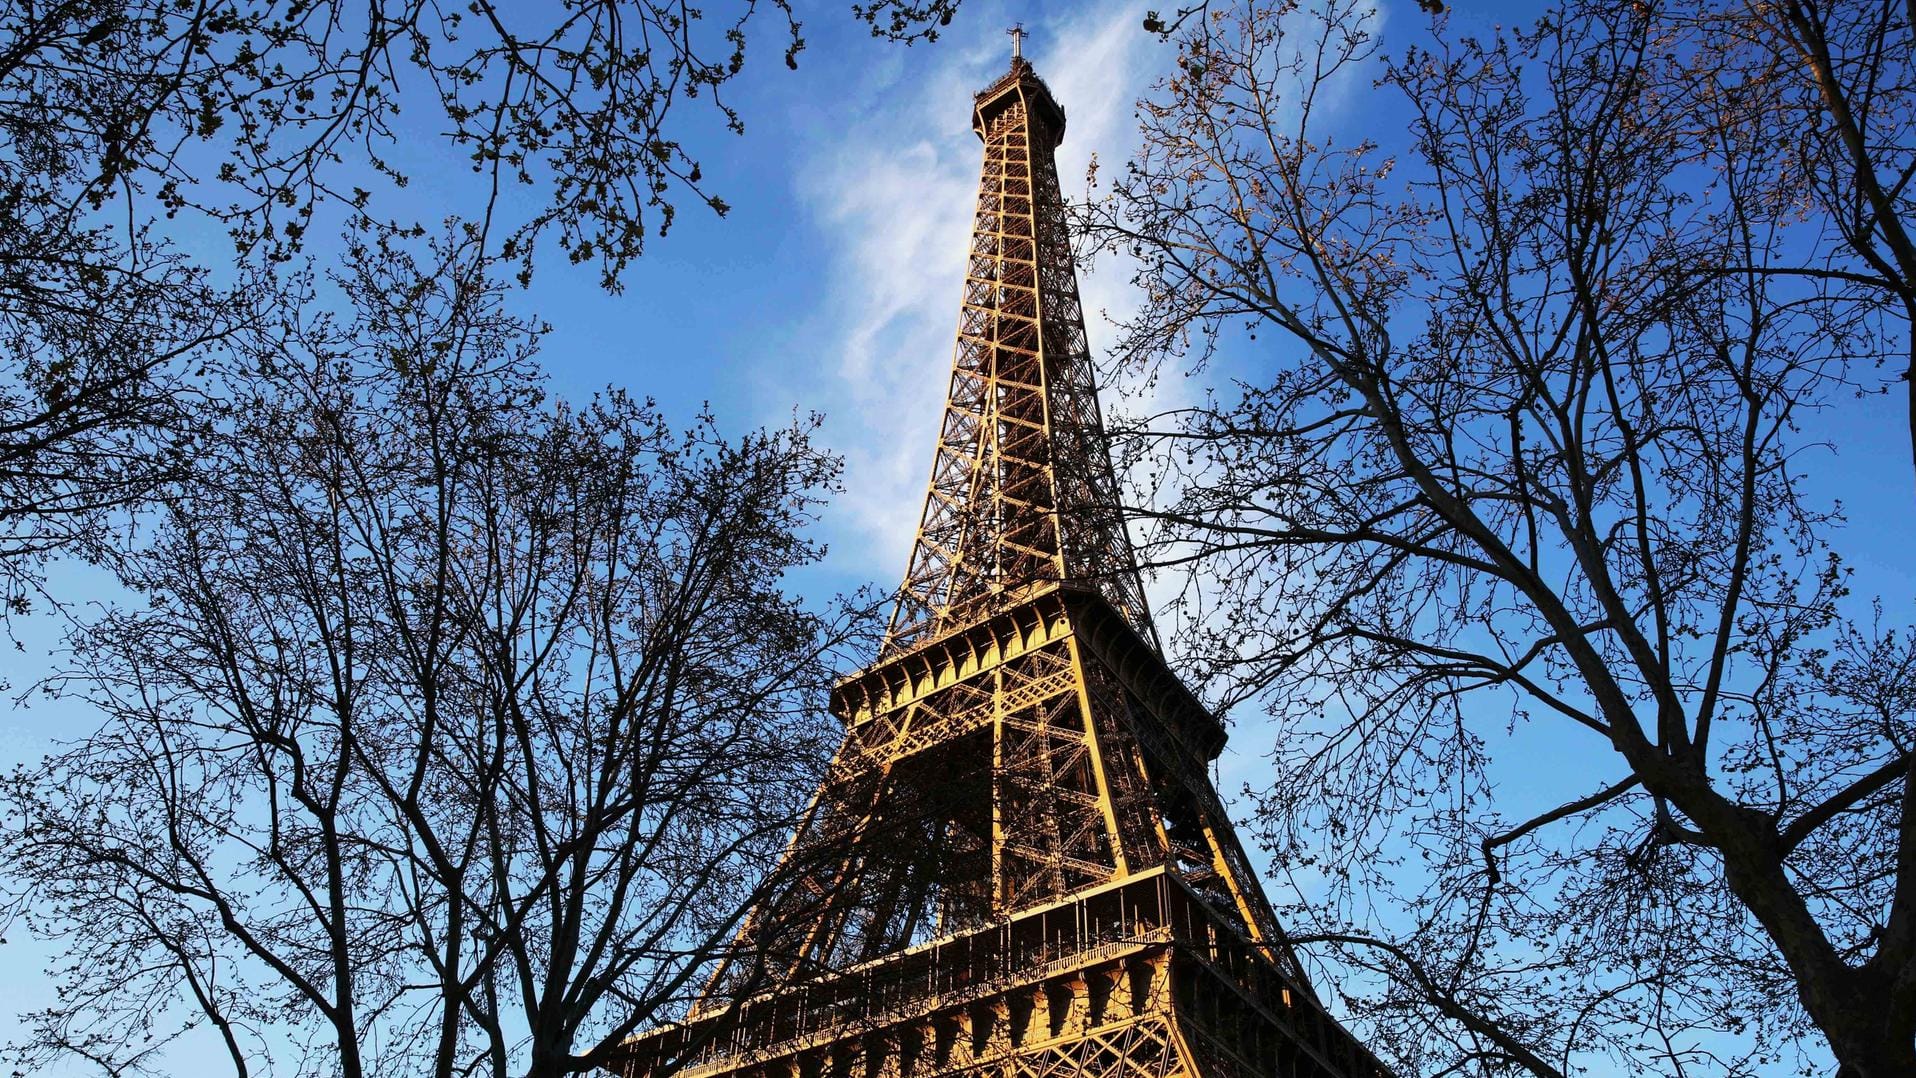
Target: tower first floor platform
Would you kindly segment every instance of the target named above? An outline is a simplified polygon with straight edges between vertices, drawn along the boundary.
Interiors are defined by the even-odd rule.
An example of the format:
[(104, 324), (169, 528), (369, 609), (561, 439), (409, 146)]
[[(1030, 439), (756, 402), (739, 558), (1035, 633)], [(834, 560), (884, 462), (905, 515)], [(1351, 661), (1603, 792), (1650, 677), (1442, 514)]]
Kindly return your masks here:
[(681, 1078), (911, 1078), (974, 1073), (1022, 1078), (1319, 1078), (1386, 1078), (1388, 1072), (1263, 952), (1172, 871), (1158, 868), (1030, 910), (995, 925), (932, 941), (854, 968), (716, 1007), (636, 1039), (618, 1071), (627, 1078), (669, 1073)]

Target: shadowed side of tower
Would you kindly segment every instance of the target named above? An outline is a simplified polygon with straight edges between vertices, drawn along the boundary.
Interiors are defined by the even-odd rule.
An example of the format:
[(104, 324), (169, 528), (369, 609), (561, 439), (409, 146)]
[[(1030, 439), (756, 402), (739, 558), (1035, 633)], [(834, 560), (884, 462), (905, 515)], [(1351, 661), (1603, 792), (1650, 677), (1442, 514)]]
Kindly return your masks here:
[(1015, 56), (1011, 70), (975, 97), (972, 122), (985, 147), (949, 387), (920, 528), (878, 663), (835, 687), (831, 704), (848, 733), (767, 897), (745, 925), (734, 957), (687, 1020), (633, 1039), (619, 1072), (649, 1078), (902, 1078), (975, 1072), (1034, 1078), (1201, 1075), (1383, 1076), (1379, 1063), (1321, 1010), (1282, 935), (1206, 773), (1225, 743), (1223, 729), (1162, 660), (1116, 500), (1053, 154), (1065, 131), (1065, 114), (1027, 62)]

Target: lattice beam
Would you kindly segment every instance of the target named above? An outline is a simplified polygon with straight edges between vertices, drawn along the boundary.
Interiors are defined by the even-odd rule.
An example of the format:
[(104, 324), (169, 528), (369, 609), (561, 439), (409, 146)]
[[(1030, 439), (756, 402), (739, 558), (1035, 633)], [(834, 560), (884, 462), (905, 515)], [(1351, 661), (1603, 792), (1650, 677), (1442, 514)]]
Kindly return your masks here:
[(691, 1019), (635, 1039), (621, 1071), (632, 1078), (923, 1078), (962, 1074), (993, 1078), (1383, 1078), (1382, 1067), (1317, 1006), (1207, 775), (1225, 731), (1168, 669), (1158, 648), (1116, 502), (1052, 155), (1064, 128), (1063, 113), (1021, 59), (974, 102), (984, 159), (949, 390), (918, 537), (880, 661), (834, 689), (832, 708), (848, 729), (825, 782), (781, 869), (784, 885), (746, 923), (736, 960), (718, 973)]
[(1063, 114), (1026, 63), (1019, 61), (1008, 75), (978, 97), (973, 122), (985, 145), (948, 397), (918, 534), (887, 636), (888, 655), (989, 615), (1033, 583), (1068, 581), (1095, 589), (1144, 637), (1155, 641), (1132, 550), (1117, 508), (1116, 483), (1104, 435), (1053, 151), (1063, 135)]

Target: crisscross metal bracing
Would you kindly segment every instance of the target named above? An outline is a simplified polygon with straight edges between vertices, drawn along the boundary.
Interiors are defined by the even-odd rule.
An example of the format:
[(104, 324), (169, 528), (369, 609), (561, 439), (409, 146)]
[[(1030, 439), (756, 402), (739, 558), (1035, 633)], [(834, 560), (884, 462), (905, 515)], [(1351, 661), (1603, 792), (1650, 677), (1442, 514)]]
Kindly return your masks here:
[(1378, 1062), (1320, 1009), (1258, 885), (1206, 771), (1225, 743), (1223, 729), (1167, 668), (1151, 628), (1105, 448), (1053, 156), (1065, 117), (1027, 63), (1020, 59), (976, 99), (973, 120), (986, 152), (950, 384), (918, 540), (878, 663), (836, 687), (831, 705), (848, 729), (825, 784), (731, 956), (688, 1019), (634, 1039), (619, 1071), (632, 1078), (924, 1078), (962, 1074), (991, 1078), (1383, 1078)]
[(888, 655), (988, 614), (1044, 583), (1068, 582), (1096, 590), (1142, 637), (1154, 638), (1136, 564), (1121, 517), (1112, 465), (1106, 446), (1054, 154), (1063, 133), (1063, 114), (1027, 64), (1017, 61), (1012, 71), (978, 98), (973, 123), (985, 144), (949, 388), (921, 523), (887, 637)]

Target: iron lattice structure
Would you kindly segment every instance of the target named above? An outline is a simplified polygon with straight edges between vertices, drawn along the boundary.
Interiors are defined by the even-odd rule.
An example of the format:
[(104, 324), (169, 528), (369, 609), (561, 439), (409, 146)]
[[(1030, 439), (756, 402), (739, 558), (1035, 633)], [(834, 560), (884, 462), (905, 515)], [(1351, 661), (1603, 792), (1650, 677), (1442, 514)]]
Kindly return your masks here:
[(887, 651), (894, 652), (963, 625), (1033, 588), (1064, 581), (1093, 588), (1143, 636), (1153, 635), (1132, 551), (1119, 514), (1111, 459), (1104, 446), (1096, 389), (1053, 152), (1065, 126), (1062, 112), (1021, 59), (1011, 72), (977, 98), (973, 123), (985, 147), (949, 390), (921, 522), (889, 633)]
[(836, 686), (831, 705), (848, 732), (769, 897), (747, 922), (735, 957), (687, 1020), (634, 1039), (618, 1070), (634, 1078), (913, 1078), (974, 1072), (1007, 1078), (1247, 1078), (1254, 1075), (1383, 1077), (1383, 1067), (1321, 1009), (1288, 947), (1206, 773), (1226, 740), (1221, 727), (1162, 660), (1115, 498), (1053, 154), (1064, 133), (1065, 115), (1027, 62), (1015, 57), (1011, 71), (975, 97), (973, 123), (986, 146), (951, 380), (923, 517), (885, 645), (875, 665)]

